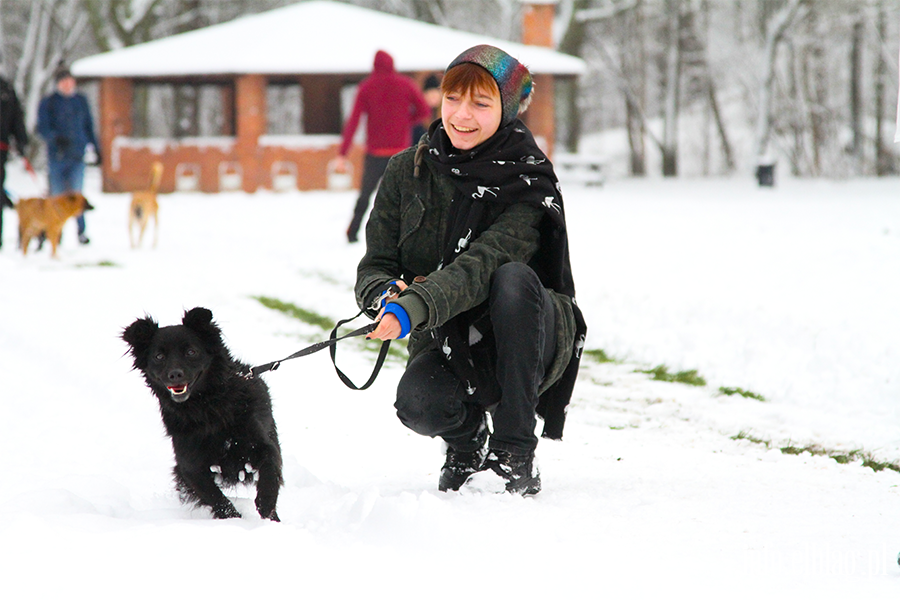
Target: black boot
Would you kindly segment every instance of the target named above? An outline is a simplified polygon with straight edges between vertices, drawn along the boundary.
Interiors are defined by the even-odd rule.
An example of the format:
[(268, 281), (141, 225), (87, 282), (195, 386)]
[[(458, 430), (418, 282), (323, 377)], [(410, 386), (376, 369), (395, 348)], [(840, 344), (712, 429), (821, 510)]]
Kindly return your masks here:
[(523, 455), (512, 454), (503, 450), (490, 449), (484, 462), (478, 472), (466, 482), (467, 487), (482, 488), (486, 491), (503, 491), (492, 486), (482, 486), (479, 480), (483, 475), (492, 474), (497, 476), (503, 481), (506, 492), (519, 494), (524, 496), (536, 494), (541, 491), (541, 483), (539, 470), (534, 460), (534, 452)]
[(487, 451), (485, 445), (488, 435), (488, 430), (485, 417), (482, 416), (482, 420), (471, 442), (467, 447), (473, 449), (457, 450), (448, 444), (445, 462), (441, 470), (438, 487), (439, 491), (445, 492), (449, 490), (457, 491), (470, 476), (481, 468)]

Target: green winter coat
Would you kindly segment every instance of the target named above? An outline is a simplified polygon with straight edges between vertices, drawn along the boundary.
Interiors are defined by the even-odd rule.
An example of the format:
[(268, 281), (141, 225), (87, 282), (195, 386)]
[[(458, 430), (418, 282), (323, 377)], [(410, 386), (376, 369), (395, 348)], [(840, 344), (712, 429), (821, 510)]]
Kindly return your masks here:
[[(401, 152), (391, 159), (381, 182), (366, 229), (367, 250), (358, 267), (356, 294), (358, 306), (367, 309), (392, 280), (400, 278), (410, 285), (397, 300), (410, 316), (412, 328), (408, 346), (410, 361), (420, 352), (436, 343), (430, 331), (456, 316), (488, 300), (492, 273), (500, 266), (509, 262), (528, 263), (539, 249), (539, 224), (545, 213), (541, 208), (522, 203), (514, 204), (488, 203), (491, 226), (475, 239), (469, 241), (469, 249), (444, 268), (439, 269), (451, 200), (457, 192), (450, 180), (432, 170), (430, 163), (422, 158), (428, 147), (424, 137), (418, 147)], [(539, 389), (541, 394), (559, 380), (569, 363), (574, 348), (575, 324), (571, 298), (549, 290), (555, 304), (557, 340), (555, 358)], [(369, 309), (370, 317), (376, 312)]]

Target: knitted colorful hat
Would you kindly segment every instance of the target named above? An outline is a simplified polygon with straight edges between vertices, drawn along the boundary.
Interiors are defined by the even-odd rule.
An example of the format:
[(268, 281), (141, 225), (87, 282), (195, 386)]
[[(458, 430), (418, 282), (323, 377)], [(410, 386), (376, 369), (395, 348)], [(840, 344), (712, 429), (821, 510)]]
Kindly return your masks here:
[(498, 85), (501, 99), (502, 109), (501, 127), (511, 123), (517, 116), (525, 111), (530, 103), (534, 87), (531, 73), (525, 66), (504, 51), (489, 45), (477, 45), (463, 52), (449, 64), (447, 71), (462, 63), (470, 63), (480, 66), (489, 72)]

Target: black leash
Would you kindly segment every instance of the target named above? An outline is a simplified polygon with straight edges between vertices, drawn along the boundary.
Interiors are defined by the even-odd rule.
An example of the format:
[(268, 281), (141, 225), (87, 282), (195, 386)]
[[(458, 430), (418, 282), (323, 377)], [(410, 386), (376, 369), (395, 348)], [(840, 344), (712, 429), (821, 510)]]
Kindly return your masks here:
[(318, 342), (300, 350), (285, 358), (250, 368), (249, 373), (243, 373), (244, 377), (250, 379), (265, 372), (277, 370), (282, 362), (308, 355), (329, 347), (332, 362), (341, 381), (350, 388), (356, 390), (364, 390), (371, 386), (383, 366), (390, 344), (390, 340), (385, 340), (382, 344), (373, 372), (365, 384), (358, 387), (336, 366), (336, 342), (349, 338), (365, 335), (375, 330), (379, 323), (374, 322), (337, 338), (337, 332), (340, 326), (358, 318), (365, 311), (361, 312), (349, 319), (339, 321), (331, 332), (328, 340)]

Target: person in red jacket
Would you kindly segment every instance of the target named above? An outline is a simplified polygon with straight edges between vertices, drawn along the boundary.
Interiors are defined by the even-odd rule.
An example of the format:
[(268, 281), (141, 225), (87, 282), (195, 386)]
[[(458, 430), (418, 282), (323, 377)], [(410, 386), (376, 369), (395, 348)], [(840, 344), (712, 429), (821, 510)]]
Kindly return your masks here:
[(395, 72), (393, 56), (380, 49), (375, 55), (372, 73), (360, 83), (351, 115), (345, 125), (336, 170), (346, 171), (346, 158), (362, 114), (366, 113), (366, 153), (360, 191), (352, 219), (347, 231), (348, 241), (357, 242), (358, 232), (372, 195), (376, 190), (390, 157), (410, 146), (412, 126), (432, 113), (414, 80)]

